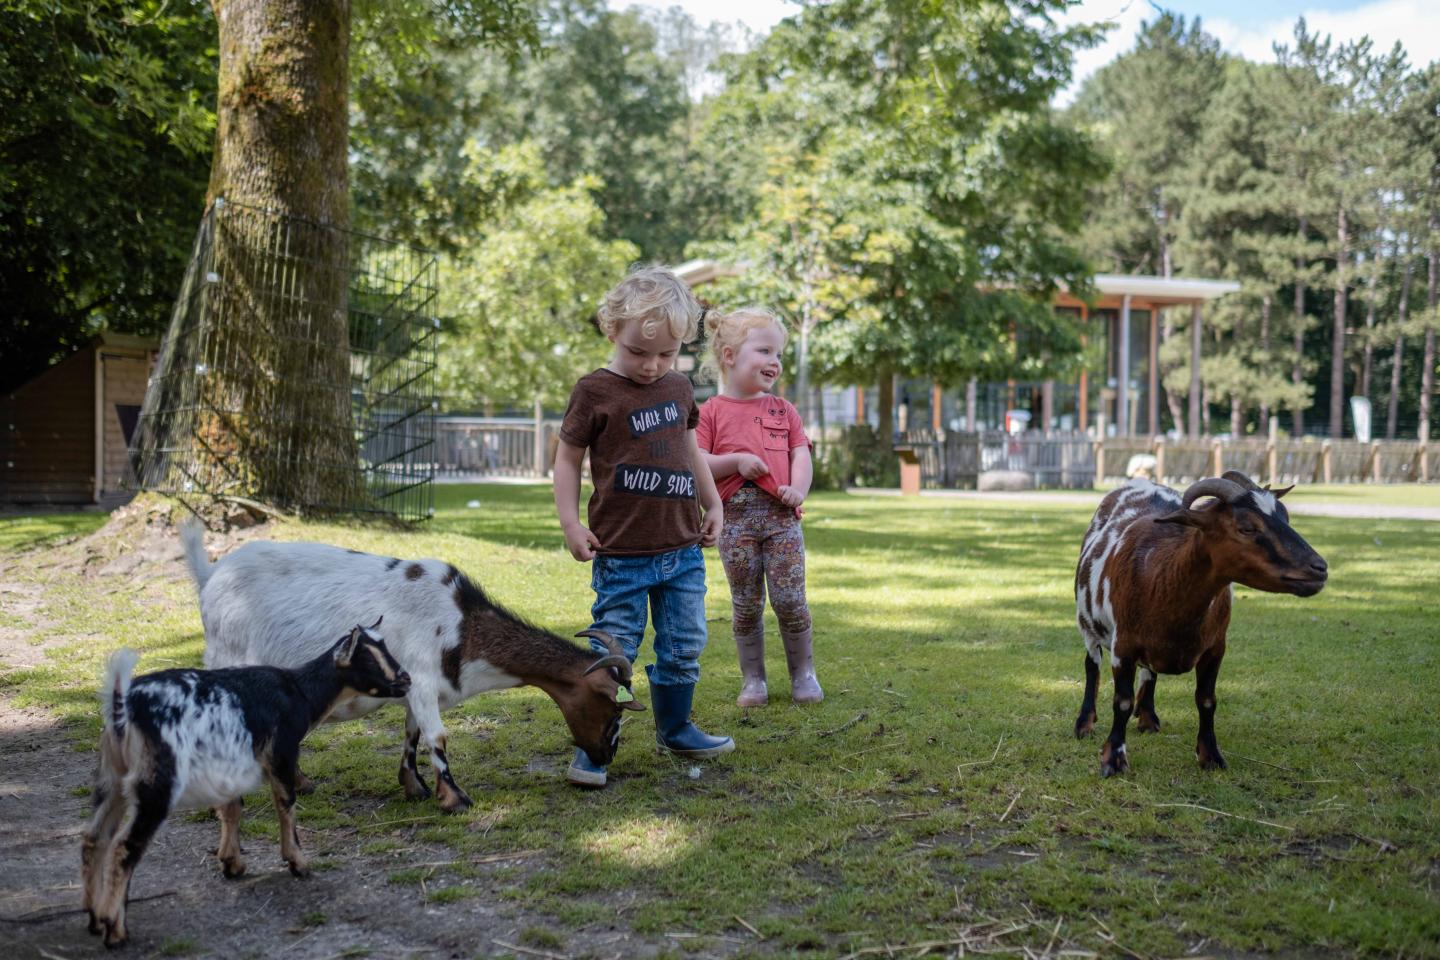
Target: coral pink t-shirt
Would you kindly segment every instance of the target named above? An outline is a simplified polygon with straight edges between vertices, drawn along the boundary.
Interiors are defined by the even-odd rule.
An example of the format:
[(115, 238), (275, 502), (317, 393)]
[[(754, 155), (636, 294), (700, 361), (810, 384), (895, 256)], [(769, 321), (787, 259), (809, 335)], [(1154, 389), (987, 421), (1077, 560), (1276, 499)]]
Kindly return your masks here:
[[(716, 394), (701, 406), (696, 433), (697, 446), (714, 455), (748, 453), (762, 457), (770, 472), (752, 482), (778, 500), (780, 486), (791, 484), (790, 451), (796, 447), (809, 445), (799, 414), (793, 404), (781, 398), (766, 394), (754, 399), (739, 400)], [(728, 500), (746, 481), (739, 472), (717, 479), (717, 489), (722, 500)]]

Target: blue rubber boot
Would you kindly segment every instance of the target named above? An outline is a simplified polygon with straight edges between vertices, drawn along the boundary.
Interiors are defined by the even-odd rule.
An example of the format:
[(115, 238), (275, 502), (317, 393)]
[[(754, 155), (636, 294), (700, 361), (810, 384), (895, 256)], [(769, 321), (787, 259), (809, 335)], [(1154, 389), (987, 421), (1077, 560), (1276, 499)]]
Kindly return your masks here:
[(584, 750), (577, 747), (571, 763), (567, 771), (567, 779), (571, 784), (582, 787), (597, 788), (604, 787), (607, 782), (607, 767), (594, 765)]
[(713, 757), (733, 751), (735, 747), (733, 738), (711, 736), (703, 732), (690, 721), (695, 684), (658, 686), (653, 680), (653, 665), (647, 665), (646, 670), (650, 678), (651, 705), (655, 715), (657, 745), (681, 757), (700, 759)]

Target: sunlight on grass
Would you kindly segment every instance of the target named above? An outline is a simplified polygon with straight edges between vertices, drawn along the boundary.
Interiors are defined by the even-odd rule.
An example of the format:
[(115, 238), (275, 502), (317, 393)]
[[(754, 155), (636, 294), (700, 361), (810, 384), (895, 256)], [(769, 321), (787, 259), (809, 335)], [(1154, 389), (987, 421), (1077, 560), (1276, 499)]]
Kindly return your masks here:
[(639, 869), (662, 868), (687, 859), (706, 836), (704, 829), (674, 817), (655, 815), (641, 815), (620, 820), (581, 837), (580, 846), (609, 864)]

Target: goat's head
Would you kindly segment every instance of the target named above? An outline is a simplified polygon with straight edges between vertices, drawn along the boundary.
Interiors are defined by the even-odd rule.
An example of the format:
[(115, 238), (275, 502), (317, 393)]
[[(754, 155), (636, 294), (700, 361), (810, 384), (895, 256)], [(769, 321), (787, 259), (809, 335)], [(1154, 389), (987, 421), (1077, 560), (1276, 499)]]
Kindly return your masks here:
[(338, 640), (333, 648), (333, 658), (342, 683), (348, 688), (367, 696), (387, 698), (405, 696), (411, 685), (411, 678), (391, 654), (381, 636), (372, 632), (382, 621), (378, 619), (371, 627), (357, 626), (347, 635)]
[[(1288, 512), (1279, 500), (1294, 487), (1277, 490), (1258, 486), (1242, 474), (1231, 470), (1222, 477), (1199, 480), (1184, 492), (1181, 509), (1156, 518), (1156, 522), (1193, 526), (1204, 535), (1215, 562), (1234, 581), (1263, 591), (1288, 593), (1304, 597), (1318, 593), (1329, 578), (1325, 560), (1290, 526)], [(1207, 508), (1191, 509), (1195, 501), (1213, 496), (1215, 503)]]
[(604, 766), (611, 762), (618, 747), (624, 711), (642, 711), (646, 708), (635, 699), (631, 690), (632, 666), (616, 639), (605, 631), (587, 629), (576, 636), (592, 637), (603, 643), (609, 652), (593, 662), (584, 670), (574, 697), (568, 700), (564, 707), (564, 713), (575, 743), (587, 753), (593, 763)]

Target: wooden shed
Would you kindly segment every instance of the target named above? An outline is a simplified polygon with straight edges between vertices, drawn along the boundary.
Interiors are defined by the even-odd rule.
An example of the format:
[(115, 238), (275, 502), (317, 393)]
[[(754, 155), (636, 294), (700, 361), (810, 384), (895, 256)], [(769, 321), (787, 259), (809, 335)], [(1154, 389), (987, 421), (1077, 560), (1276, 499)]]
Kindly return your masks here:
[(107, 510), (126, 502), (135, 495), (134, 476), (127, 450), (143, 404), (148, 377), (158, 350), (158, 339), (105, 332), (81, 349), (0, 399), (0, 503), (97, 504)]

